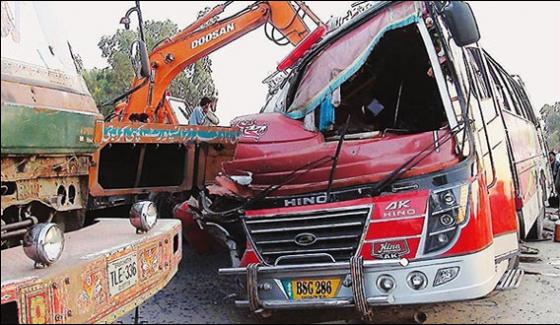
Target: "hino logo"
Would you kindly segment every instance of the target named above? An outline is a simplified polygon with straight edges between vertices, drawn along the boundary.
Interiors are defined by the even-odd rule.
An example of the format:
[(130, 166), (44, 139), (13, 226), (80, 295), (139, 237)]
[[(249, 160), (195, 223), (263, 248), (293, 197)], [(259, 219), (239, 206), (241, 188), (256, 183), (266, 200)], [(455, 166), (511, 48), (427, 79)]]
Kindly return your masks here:
[(191, 44), (191, 48), (194, 49), (209, 42), (218, 38), (225, 34), (229, 33), (235, 30), (235, 24), (231, 23), (217, 30), (213, 31), (202, 37), (196, 40), (194, 40)]
[(381, 259), (397, 259), (410, 253), (410, 249), (406, 240), (394, 240), (396, 241), (377, 242), (373, 243), (372, 252), (372, 256), (377, 257)]
[(327, 201), (327, 196), (326, 194), (322, 194), (320, 195), (308, 197), (302, 197), (290, 199), (285, 199), (284, 201), (284, 205), (285, 207), (296, 206), (309, 205), (326, 203)]
[(383, 218), (391, 218), (404, 217), (416, 215), (416, 209), (410, 207), (411, 200), (403, 200), (399, 201), (394, 201), (389, 204), (385, 209), (383, 213)]
[(314, 234), (310, 233), (302, 233), (295, 236), (294, 242), (299, 246), (308, 246), (312, 245), (317, 241), (317, 237)]

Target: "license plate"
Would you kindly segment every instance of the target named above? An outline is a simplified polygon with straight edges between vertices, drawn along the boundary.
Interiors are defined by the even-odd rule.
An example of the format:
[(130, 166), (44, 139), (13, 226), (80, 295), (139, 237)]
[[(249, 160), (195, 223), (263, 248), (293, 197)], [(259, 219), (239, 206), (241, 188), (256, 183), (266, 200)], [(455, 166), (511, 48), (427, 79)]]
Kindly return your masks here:
[(319, 299), (335, 298), (341, 285), (341, 278), (322, 278), (320, 279), (290, 279), (282, 281), (285, 289), (291, 300)]
[(115, 260), (108, 263), (109, 287), (109, 292), (111, 296), (117, 295), (122, 292), (135, 285), (137, 281), (138, 275), (137, 257), (136, 253), (132, 253)]

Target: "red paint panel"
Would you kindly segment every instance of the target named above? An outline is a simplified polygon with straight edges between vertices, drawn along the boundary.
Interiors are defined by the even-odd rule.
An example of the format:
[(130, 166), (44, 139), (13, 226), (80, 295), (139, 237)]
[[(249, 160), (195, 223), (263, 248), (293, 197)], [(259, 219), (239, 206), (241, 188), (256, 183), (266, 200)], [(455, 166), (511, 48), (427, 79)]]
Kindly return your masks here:
[(246, 250), (240, 262), (240, 267), (245, 267), (249, 265), (250, 264), (256, 264), (260, 263), (259, 259), (254, 250), (249, 242), (247, 242)]
[(388, 238), (418, 236), (422, 234), (423, 227), (424, 223), (424, 217), (417, 218), (399, 221), (395, 221), (379, 223), (370, 223), (366, 237), (367, 240), (374, 240)]
[[(301, 121), (291, 120), (278, 113), (258, 114), (259, 125), (267, 125), (267, 131), (258, 138), (242, 139), (236, 149), (235, 160), (223, 163), (224, 174), (231, 175), (248, 171), (253, 173), (252, 190), (261, 190), (270, 185), (284, 182), (294, 171), (326, 157), (333, 157), (338, 141), (325, 141), (320, 132), (310, 132), (305, 130)], [(433, 144), (434, 135), (432, 131), (418, 134), (380, 134), (366, 139), (345, 141), (342, 147), (333, 181), (333, 188), (338, 188), (373, 183), (380, 180), (422, 150)], [(280, 196), (326, 190), (332, 163), (327, 158), (323, 164), (306, 171), (302, 170), (295, 180), (276, 191), (273, 195)], [(403, 175), (403, 178), (435, 172), (452, 166), (460, 162), (456, 154), (454, 141), (448, 141), (441, 145), (439, 152), (432, 153)], [(439, 130), (439, 138), (443, 139), (449, 136), (449, 130)], [(255, 115), (238, 119), (256, 119)]]

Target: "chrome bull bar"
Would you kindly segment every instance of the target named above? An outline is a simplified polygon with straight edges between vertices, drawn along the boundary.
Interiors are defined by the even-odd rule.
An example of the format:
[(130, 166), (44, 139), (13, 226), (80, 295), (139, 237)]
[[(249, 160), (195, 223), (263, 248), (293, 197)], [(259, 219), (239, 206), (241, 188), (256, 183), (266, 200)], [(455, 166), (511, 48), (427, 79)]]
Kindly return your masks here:
[[(291, 265), (267, 266), (256, 264), (251, 264), (244, 268), (234, 268), (220, 269), (219, 274), (225, 276), (246, 276), (247, 300), (235, 301), (236, 306), (248, 308), (252, 313), (259, 314), (266, 310), (296, 309), (342, 307), (354, 307), (360, 314), (363, 319), (371, 321), (373, 317), (371, 306), (383, 303), (391, 304), (394, 300), (392, 295), (388, 295), (372, 297), (366, 297), (364, 278), (364, 269), (372, 269), (381, 268), (385, 269), (406, 267), (409, 263), (408, 259), (389, 260), (364, 261), (362, 257), (352, 257), (349, 262), (335, 263)], [(349, 272), (351, 278), (352, 298), (318, 299), (297, 301), (277, 300), (260, 300), (258, 292), (258, 276), (265, 274), (272, 274), (298, 272), (317, 272), (326, 271), (342, 271)]]

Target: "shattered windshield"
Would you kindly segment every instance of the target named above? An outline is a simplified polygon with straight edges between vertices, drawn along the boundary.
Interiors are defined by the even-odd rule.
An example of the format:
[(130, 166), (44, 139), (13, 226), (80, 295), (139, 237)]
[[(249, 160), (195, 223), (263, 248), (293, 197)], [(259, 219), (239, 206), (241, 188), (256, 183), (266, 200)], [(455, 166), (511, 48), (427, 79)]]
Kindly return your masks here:
[(418, 20), (418, 10), (415, 2), (407, 2), (388, 7), (364, 24), (356, 28), (333, 43), (325, 50), (314, 58), (312, 62), (306, 67), (292, 102), (287, 111), (292, 118), (301, 118), (316, 107), (337, 88), (359, 70), (367, 60), (368, 56), (384, 34), (388, 31), (414, 23)]
[(394, 5), (384, 9), (364, 24), (349, 31), (312, 59), (303, 72), (286, 113), (291, 118), (298, 119), (311, 116), (316, 127), (325, 132), (334, 131), (348, 120), (350, 133), (393, 130), (403, 132), (420, 132), (436, 130), (445, 125), (446, 121), (445, 113), (427, 51), (417, 25), (420, 10), (417, 3), (408, 2)]

